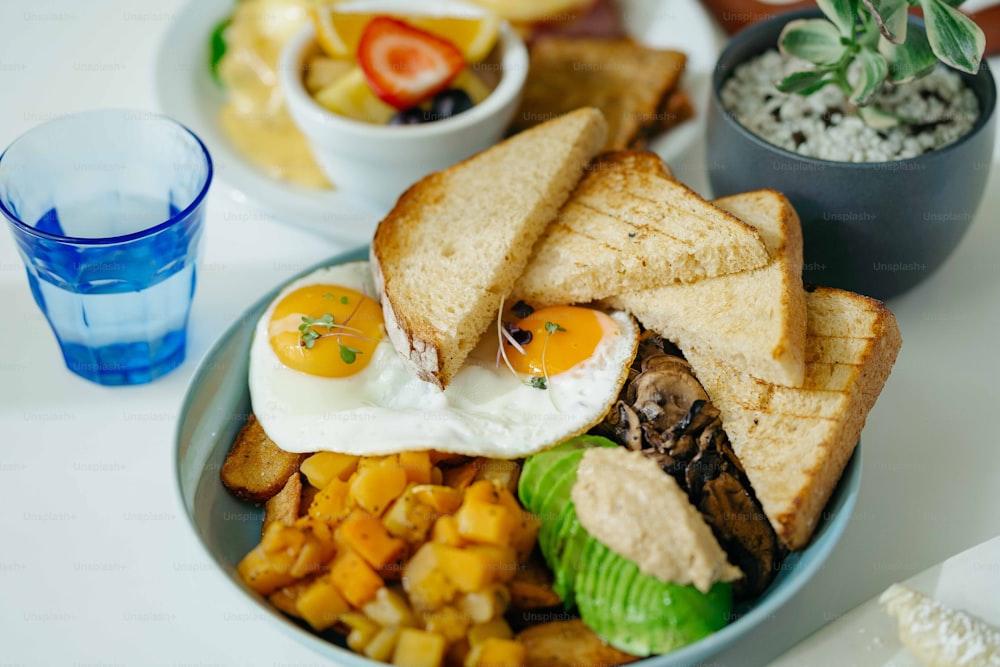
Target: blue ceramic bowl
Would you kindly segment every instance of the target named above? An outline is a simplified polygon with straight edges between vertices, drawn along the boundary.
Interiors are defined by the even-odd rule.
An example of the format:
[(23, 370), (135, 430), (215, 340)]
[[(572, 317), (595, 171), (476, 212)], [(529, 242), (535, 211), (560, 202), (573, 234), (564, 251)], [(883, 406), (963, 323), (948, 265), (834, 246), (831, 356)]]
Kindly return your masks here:
[[(320, 636), (274, 609), (264, 598), (245, 587), (236, 570), (237, 562), (259, 542), (263, 511), (233, 498), (223, 486), (218, 475), (228, 450), (251, 408), (247, 382), (249, 349), (256, 322), (280, 290), (281, 285), (262, 297), (225, 331), (199, 365), (186, 394), (176, 435), (176, 472), (181, 498), (191, 525), (211, 559), (218, 565), (220, 573), (259, 605), (262, 615), (274, 622), (274, 626), (332, 661), (351, 667), (373, 667), (381, 664), (349, 651), (333, 632)], [(809, 548), (787, 558), (771, 587), (758, 599), (734, 609), (733, 622), (713, 635), (673, 653), (650, 658), (633, 664), (645, 667), (676, 667), (697, 663), (723, 650), (769, 617), (808, 582), (832, 552), (850, 518), (859, 491), (861, 475), (860, 451), (855, 452), (829, 502)], [(300, 276), (325, 266), (367, 258), (367, 249), (360, 249), (304, 270)]]

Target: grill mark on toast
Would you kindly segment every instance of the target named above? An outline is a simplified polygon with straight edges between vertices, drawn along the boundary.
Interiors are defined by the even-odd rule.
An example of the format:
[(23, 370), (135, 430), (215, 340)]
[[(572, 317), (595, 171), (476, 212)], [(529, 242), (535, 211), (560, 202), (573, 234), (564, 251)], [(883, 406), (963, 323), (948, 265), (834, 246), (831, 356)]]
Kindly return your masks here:
[[(625, 222), (630, 226), (642, 230), (648, 229), (659, 235), (666, 237), (686, 246), (693, 246), (693, 243), (689, 240), (677, 237), (661, 229), (645, 223), (636, 223), (626, 219)], [(585, 201), (577, 200), (572, 203), (595, 213), (611, 218), (621, 220), (620, 216)], [(652, 203), (657, 203), (653, 200), (648, 200)]]

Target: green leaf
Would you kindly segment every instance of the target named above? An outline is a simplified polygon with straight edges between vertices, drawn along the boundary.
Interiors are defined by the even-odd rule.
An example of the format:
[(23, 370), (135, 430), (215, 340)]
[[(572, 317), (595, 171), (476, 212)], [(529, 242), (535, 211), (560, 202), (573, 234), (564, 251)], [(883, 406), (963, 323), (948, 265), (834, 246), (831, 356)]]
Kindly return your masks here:
[(818, 65), (828, 65), (838, 62), (844, 55), (846, 48), (842, 42), (840, 34), (834, 25), (822, 19), (800, 19), (789, 22), (784, 28), (778, 40), (779, 49), (783, 54), (796, 56)]
[(849, 40), (853, 39), (854, 32), (856, 21), (856, 2), (859, 0), (817, 0), (817, 4), (823, 13), (834, 25), (838, 30), (841, 35)]
[(544, 377), (535, 376), (531, 378), (530, 383), (529, 383), (531, 387), (544, 390), (547, 389), (547, 383)]
[(921, 77), (934, 69), (938, 62), (928, 42), (926, 33), (920, 26), (910, 26), (906, 41), (902, 44), (894, 44), (884, 39), (880, 40), (878, 50), (887, 59), (889, 80), (897, 84), (906, 82)]
[(226, 17), (217, 24), (213, 30), (210, 37), (209, 54), (209, 67), (213, 78), (217, 84), (223, 85), (218, 70), (219, 64), (225, 54), (227, 47), (225, 39), (225, 34), (226, 28), (231, 24), (231, 17)]
[(826, 85), (833, 82), (834, 78), (830, 70), (826, 69), (820, 69), (806, 70), (794, 73), (786, 77), (777, 84), (777, 88), (780, 92), (787, 93), (795, 93), (806, 96), (812, 94)]
[(857, 72), (857, 79), (849, 96), (849, 101), (857, 105), (862, 106), (869, 103), (872, 97), (886, 79), (888, 72), (888, 66), (885, 58), (880, 54), (872, 49), (864, 47), (855, 56), (855, 61), (858, 65)]
[(339, 351), (341, 359), (348, 364), (352, 364), (355, 362), (357, 354), (361, 354), (361, 351), (347, 346), (341, 343)]
[(865, 123), (865, 124), (874, 129), (879, 130), (888, 129), (899, 125), (908, 121), (907, 120), (893, 113), (880, 109), (873, 105), (858, 107), (858, 114)]
[(972, 74), (978, 72), (985, 47), (985, 36), (982, 30), (968, 17), (940, 0), (921, 0), (929, 44), (934, 54), (944, 63), (956, 69)]
[(880, 33), (891, 42), (899, 44), (904, 42), (906, 38), (908, 19), (907, 13), (908, 7), (906, 0), (863, 0), (864, 4), (868, 8), (878, 25)]

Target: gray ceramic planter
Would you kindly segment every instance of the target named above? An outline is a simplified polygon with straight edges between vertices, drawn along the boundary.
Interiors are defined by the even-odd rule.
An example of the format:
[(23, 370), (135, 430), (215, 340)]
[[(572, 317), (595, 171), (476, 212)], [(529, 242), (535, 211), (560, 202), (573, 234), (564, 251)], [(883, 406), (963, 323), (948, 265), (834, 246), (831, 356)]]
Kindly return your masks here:
[(715, 197), (761, 188), (772, 188), (782, 192), (792, 201), (803, 223), (805, 282), (840, 287), (886, 300), (911, 288), (935, 271), (955, 249), (974, 217), (982, 197), (992, 160), (995, 118), (996, 86), (985, 62), (977, 75), (961, 75), (980, 100), (981, 115), (971, 132), (954, 144), (910, 159), (878, 163), (845, 163), (805, 157), (775, 146), (749, 132), (722, 108), (719, 90), (737, 65), (774, 46), (783, 26), (791, 19), (820, 16), (818, 9), (787, 13), (754, 25), (736, 35), (719, 58), (713, 77), (713, 91), (707, 126), (707, 158), (709, 182)]

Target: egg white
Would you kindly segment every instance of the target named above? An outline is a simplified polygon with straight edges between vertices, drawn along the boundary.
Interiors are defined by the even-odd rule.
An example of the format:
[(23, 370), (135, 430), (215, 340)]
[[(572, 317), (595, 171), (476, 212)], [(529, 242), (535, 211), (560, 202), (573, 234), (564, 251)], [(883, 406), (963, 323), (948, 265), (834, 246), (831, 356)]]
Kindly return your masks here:
[(496, 331), (489, 331), (444, 392), (413, 375), (403, 364), (386, 335), (375, 348), (368, 366), (345, 379), (314, 376), (283, 366), (271, 347), (267, 327), (275, 304), (296, 288), (318, 283), (344, 286), (374, 297), (375, 291), (368, 262), (355, 262), (318, 270), (289, 284), (270, 305), (256, 325), (250, 352), (249, 385), (254, 414), (269, 437), (285, 451), (305, 453), (325, 450), (358, 455), (381, 455), (410, 450), (434, 449), (438, 451), (496, 458), (517, 458), (535, 453), (583, 432), (601, 420), (620, 392), (638, 344), (638, 328), (631, 316), (621, 312), (609, 313), (619, 330), (605, 333), (593, 356), (569, 370), (550, 377), (546, 391), (528, 386), (502, 363), (496, 365)]

